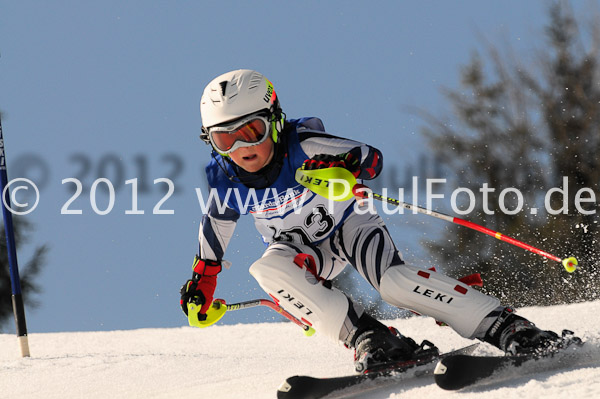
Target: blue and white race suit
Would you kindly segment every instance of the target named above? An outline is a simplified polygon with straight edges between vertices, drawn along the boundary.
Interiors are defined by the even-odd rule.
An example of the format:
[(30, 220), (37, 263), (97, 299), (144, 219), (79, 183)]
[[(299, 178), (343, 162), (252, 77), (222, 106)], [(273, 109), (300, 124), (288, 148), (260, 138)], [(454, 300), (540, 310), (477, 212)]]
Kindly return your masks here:
[[(323, 334), (346, 343), (351, 341), (357, 322), (364, 310), (338, 290), (322, 282), (332, 279), (349, 263), (391, 304), (429, 315), (452, 326), (464, 337), (480, 336), (491, 322), (488, 315), (499, 307), (497, 299), (482, 294), (450, 278), (434, 272), (423, 273), (421, 269), (404, 264), (381, 218), (376, 213), (356, 212), (356, 201), (333, 202), (306, 189), (295, 180), (295, 173), (305, 160), (319, 154), (337, 155), (350, 152), (360, 161), (359, 179), (372, 179), (380, 173), (382, 166), (382, 155), (380, 151), (363, 143), (326, 134), (319, 118), (305, 118), (287, 121), (282, 142), (281, 169), (275, 180), (267, 187), (255, 189), (228, 179), (238, 173), (237, 168), (217, 155), (205, 169), (212, 195), (207, 214), (203, 215), (199, 235), (200, 258), (222, 261), (239, 216), (250, 213), (267, 247), (262, 257), (251, 266), (250, 272), (269, 295), (288, 311)], [(299, 255), (310, 258), (306, 265), (297, 260)]]
[[(368, 145), (326, 134), (323, 130), (321, 121), (315, 117), (288, 121), (286, 132), (286, 141), (287, 149), (281, 169), (276, 181), (266, 188), (255, 189), (230, 181), (218, 164), (221, 160), (212, 160), (206, 168), (209, 185), (216, 192), (218, 200), (211, 201), (208, 214), (203, 217), (200, 232), (200, 254), (204, 259), (222, 260), (227, 246), (235, 228), (236, 222), (240, 215), (251, 214), (254, 218), (256, 227), (266, 244), (272, 244), (278, 242), (316, 246), (331, 238), (354, 211), (355, 199), (342, 202), (331, 201), (312, 192), (295, 181), (295, 173), (305, 160), (319, 154), (327, 154), (336, 155), (352, 151), (360, 157), (362, 171), (358, 178), (372, 178), (378, 175), (381, 169), (382, 161), (381, 153)], [(333, 265), (325, 265), (321, 262), (321, 268), (329, 266), (326, 271), (321, 270), (320, 275), (326, 279), (332, 278), (342, 270), (338, 267), (334, 270)], [(229, 175), (235, 175), (234, 166), (228, 164)]]

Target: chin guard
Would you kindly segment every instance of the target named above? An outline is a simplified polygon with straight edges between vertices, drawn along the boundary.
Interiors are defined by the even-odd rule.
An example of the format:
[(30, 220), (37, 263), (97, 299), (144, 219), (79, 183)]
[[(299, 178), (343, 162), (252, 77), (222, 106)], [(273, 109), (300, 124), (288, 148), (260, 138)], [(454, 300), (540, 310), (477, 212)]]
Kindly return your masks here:
[(222, 318), (227, 311), (227, 307), (224, 299), (215, 299), (206, 313), (206, 317), (204, 320), (200, 320), (200, 313), (201, 305), (197, 305), (193, 303), (187, 303), (188, 315), (188, 322), (190, 326), (202, 328), (210, 326), (214, 324)]

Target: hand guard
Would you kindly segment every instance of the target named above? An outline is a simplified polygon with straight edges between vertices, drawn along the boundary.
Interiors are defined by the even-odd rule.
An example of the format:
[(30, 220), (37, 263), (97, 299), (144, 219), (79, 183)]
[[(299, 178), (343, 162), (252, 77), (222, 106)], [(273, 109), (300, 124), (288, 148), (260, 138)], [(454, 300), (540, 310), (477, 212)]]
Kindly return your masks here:
[(337, 155), (323, 154), (318, 154), (309, 159), (305, 160), (301, 168), (303, 170), (310, 170), (337, 167), (341, 167), (349, 170), (356, 178), (360, 173), (360, 162), (355, 156), (350, 153), (345, 153)]
[(193, 303), (197, 305), (201, 305), (200, 311), (198, 315), (199, 320), (206, 320), (206, 312), (210, 307), (212, 303), (217, 282), (217, 276), (222, 270), (221, 262), (210, 260), (203, 260), (195, 256), (193, 267), (194, 272), (192, 278), (185, 282), (180, 291), (181, 297), (180, 304), (184, 313), (188, 316), (188, 303)]

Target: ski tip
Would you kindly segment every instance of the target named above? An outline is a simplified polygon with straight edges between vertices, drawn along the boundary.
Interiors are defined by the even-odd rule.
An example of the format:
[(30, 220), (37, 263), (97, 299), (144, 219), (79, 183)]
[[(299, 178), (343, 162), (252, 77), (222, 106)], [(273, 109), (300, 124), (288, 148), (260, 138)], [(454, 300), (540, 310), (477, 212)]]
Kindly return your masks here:
[(288, 379), (286, 379), (278, 388), (278, 398), (280, 397), (279, 393), (285, 393), (289, 392), (292, 388), (292, 386), (288, 381)]
[(434, 380), (439, 387), (445, 390), (458, 390), (465, 387), (464, 376), (462, 372), (464, 371), (462, 367), (460, 367), (460, 363), (464, 358), (468, 358), (470, 356), (462, 355), (457, 355), (444, 358), (439, 361), (434, 370)]
[(310, 388), (316, 379), (317, 378), (306, 376), (297, 376), (288, 377), (285, 381), (284, 380), (278, 388), (277, 393), (277, 399), (293, 399), (308, 398), (312, 397), (310, 394)]
[(452, 386), (452, 378), (448, 376), (448, 368), (444, 361), (446, 359), (441, 359), (437, 364), (434, 370), (434, 378), (437, 385), (441, 388), (447, 390), (454, 390), (459, 389)]
[(293, 392), (293, 384), (294, 380), (298, 378), (298, 376), (294, 376), (288, 378), (280, 384), (280, 385), (277, 390), (277, 398), (280, 399), (292, 398), (294, 397)]
[(437, 364), (434, 370), (434, 375), (445, 375), (447, 371), (447, 368), (445, 364), (444, 365), (441, 359)]

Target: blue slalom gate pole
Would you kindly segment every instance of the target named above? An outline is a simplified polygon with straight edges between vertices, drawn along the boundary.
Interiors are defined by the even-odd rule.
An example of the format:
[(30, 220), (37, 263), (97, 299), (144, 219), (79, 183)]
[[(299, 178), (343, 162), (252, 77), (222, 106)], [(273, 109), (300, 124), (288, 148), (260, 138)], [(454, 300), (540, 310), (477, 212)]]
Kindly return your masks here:
[(24, 306), (21, 289), (13, 227), (12, 212), (7, 208), (10, 208), (10, 195), (9, 191), (6, 164), (4, 141), (0, 117), (0, 191), (2, 199), (2, 208), (7, 245), (7, 249), (9, 268), (12, 291), (12, 301), (18, 341), (20, 348), (22, 357), (30, 357)]

